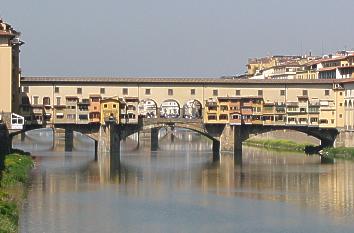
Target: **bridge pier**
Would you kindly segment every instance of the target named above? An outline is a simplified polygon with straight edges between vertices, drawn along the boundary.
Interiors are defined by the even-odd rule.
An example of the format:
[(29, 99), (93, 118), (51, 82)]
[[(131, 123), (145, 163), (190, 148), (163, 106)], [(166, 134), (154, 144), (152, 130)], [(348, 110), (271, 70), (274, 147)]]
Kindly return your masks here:
[(26, 137), (25, 131), (24, 133), (23, 131), (20, 135), (21, 139), (20, 138), (21, 142), (24, 142)]
[(158, 140), (159, 128), (151, 128), (153, 129), (148, 129), (139, 131), (138, 134), (138, 142), (139, 148), (150, 148), (150, 151), (157, 151), (158, 149)]
[(95, 150), (97, 150), (97, 153), (110, 153), (111, 156), (120, 156), (120, 142), (121, 136), (120, 129), (118, 125), (112, 123), (106, 126), (101, 126), (99, 130), (99, 136), (97, 146), (95, 141)]
[(220, 137), (220, 152), (223, 152), (232, 153), (235, 155), (242, 155), (242, 144), (244, 136), (244, 131), (242, 127), (243, 126), (232, 126), (227, 124), (224, 129)]
[(65, 137), (64, 135), (65, 143), (65, 150), (66, 152), (70, 152), (73, 151), (73, 143), (74, 145), (73, 138), (73, 130), (71, 129), (66, 128), (65, 131)]
[(157, 128), (152, 128), (151, 131), (151, 151), (157, 151), (158, 149), (158, 137), (159, 129)]

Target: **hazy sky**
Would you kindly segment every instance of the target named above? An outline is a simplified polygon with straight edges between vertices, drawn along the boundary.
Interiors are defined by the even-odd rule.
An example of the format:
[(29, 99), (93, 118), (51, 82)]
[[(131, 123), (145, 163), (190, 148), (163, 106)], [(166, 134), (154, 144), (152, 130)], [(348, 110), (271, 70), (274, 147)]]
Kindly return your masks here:
[(107, 76), (215, 76), (243, 74), (247, 58), (278, 54), (299, 54), (311, 51), (318, 54), (354, 47), (353, 12), (354, 0), (207, 0), (63, 0), (17, 0), (15, 1), (3, 1), (0, 5), (0, 16), (22, 33), (22, 38), (26, 43), (22, 48), (22, 67), (24, 75)]

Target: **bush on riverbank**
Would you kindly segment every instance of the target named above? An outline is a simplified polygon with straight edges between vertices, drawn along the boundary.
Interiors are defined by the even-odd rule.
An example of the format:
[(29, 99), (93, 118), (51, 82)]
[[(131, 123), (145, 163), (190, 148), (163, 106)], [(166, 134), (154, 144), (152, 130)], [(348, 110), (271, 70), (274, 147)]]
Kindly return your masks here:
[(261, 147), (269, 149), (283, 150), (286, 151), (294, 151), (305, 152), (306, 148), (310, 147), (314, 147), (315, 146), (311, 144), (307, 144), (297, 143), (293, 141), (281, 139), (249, 139), (244, 142), (244, 144), (248, 146)]
[(25, 184), (28, 180), (28, 173), (33, 166), (33, 162), (31, 157), (23, 155), (17, 154), (11, 154), (6, 156), (5, 161), (5, 168), (2, 173), (2, 179), (0, 182), (0, 233), (11, 232), (17, 232), (18, 228), (18, 224), (19, 214), (18, 208), (20, 204), (20, 200), (12, 195), (7, 191), (8, 188), (20, 184)]
[(338, 147), (336, 148), (327, 148), (323, 149), (322, 154), (327, 157), (332, 158), (339, 158), (350, 159), (354, 159), (354, 148), (352, 147)]

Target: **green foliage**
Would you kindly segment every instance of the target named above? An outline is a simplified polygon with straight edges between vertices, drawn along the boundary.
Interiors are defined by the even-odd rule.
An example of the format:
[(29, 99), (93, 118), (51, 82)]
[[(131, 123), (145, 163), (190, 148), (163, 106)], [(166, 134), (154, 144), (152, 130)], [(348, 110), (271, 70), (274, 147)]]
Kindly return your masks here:
[(312, 147), (315, 145), (307, 144), (303, 144), (297, 143), (293, 141), (280, 139), (249, 139), (244, 142), (244, 144), (250, 146), (261, 147), (269, 149), (283, 150), (286, 151), (299, 151), (304, 152), (307, 146), (308, 147)]
[(324, 156), (331, 158), (339, 158), (350, 159), (354, 159), (354, 148), (352, 147), (339, 147), (337, 148), (325, 148), (322, 153), (323, 153)]
[(6, 156), (5, 161), (5, 168), (3, 172), (3, 178), (2, 176), (1, 186), (4, 186), (19, 183), (17, 182), (23, 183), (27, 182), (28, 176), (28, 172), (33, 166), (33, 162), (31, 157), (17, 154), (11, 154)]
[(19, 217), (18, 212), (17, 205), (15, 202), (7, 200), (2, 201), (1, 199), (0, 204), (0, 233), (11, 232), (17, 232), (18, 222)]
[[(0, 189), (0, 233), (17, 232), (18, 230), (18, 224), (19, 214), (18, 212), (19, 200), (17, 200), (5, 190), (12, 185), (22, 184), (28, 181), (28, 174), (29, 170), (33, 167), (33, 162), (31, 157), (25, 155), (15, 154), (11, 154), (6, 156), (5, 161), (5, 168), (3, 171)], [(18, 152), (22, 154), (21, 151), (16, 151)]]

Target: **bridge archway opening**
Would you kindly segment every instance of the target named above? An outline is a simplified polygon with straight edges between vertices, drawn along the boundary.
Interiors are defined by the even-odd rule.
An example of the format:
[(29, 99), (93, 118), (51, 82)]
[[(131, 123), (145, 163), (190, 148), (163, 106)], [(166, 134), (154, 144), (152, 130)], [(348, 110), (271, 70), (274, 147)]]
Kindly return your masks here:
[[(34, 151), (39, 150), (44, 150), (53, 149), (55, 144), (66, 140), (65, 135), (65, 128), (55, 128), (55, 130), (52, 128), (37, 128), (35, 129), (31, 129), (24, 131), (19, 131), (12, 135), (12, 145), (14, 148), (34, 150)], [(72, 139), (75, 139), (75, 144), (71, 145), (77, 147), (81, 151), (91, 151), (95, 144), (96, 139), (88, 135), (78, 131), (72, 130)], [(27, 145), (26, 140), (29, 140), (31, 147), (25, 146)], [(44, 149), (38, 149), (42, 147)]]
[(145, 100), (141, 100), (138, 105), (139, 115), (145, 118), (157, 118), (157, 105), (155, 101), (151, 99), (143, 99)]
[(170, 99), (163, 101), (160, 108), (160, 117), (165, 118), (179, 118), (180, 116), (180, 107), (179, 103), (176, 100)]
[(194, 99), (193, 99), (186, 102), (183, 107), (183, 118), (192, 119), (200, 119), (202, 116), (202, 105), (198, 100)]
[(320, 145), (321, 143), (321, 139), (312, 135), (307, 134), (307, 133), (296, 130), (288, 129), (269, 129), (271, 130), (261, 132), (259, 133), (255, 133), (251, 132), (243, 141), (245, 141), (249, 139), (252, 140), (284, 140), (293, 141), (297, 143), (304, 144), (310, 144), (316, 146)]

